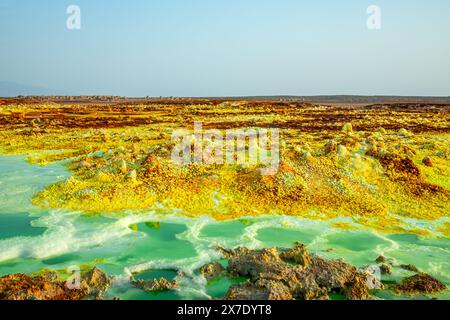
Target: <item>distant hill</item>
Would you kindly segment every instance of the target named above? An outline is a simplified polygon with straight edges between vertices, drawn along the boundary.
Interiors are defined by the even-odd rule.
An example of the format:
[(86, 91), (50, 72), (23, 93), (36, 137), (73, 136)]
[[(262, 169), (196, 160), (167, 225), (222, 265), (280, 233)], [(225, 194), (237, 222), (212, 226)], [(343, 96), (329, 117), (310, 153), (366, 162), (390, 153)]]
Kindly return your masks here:
[(350, 103), (363, 104), (367, 103), (371, 104), (384, 103), (425, 103), (450, 104), (450, 97), (440, 96), (442, 97), (424, 96), (374, 96), (352, 95), (319, 95), (317, 96), (253, 96), (231, 97), (216, 97), (211, 99), (258, 101), (271, 101), (300, 102), (323, 103)]
[(0, 97), (7, 98), (11, 98), (20, 96), (39, 101), (47, 101), (77, 103), (89, 103), (93, 102), (106, 103), (112, 102), (123, 103), (136, 103), (148, 101), (170, 101), (174, 102), (179, 101), (234, 101), (238, 100), (243, 101), (296, 102), (307, 102), (317, 104), (322, 104), (339, 105), (343, 104), (362, 105), (392, 103), (410, 103), (433, 104), (450, 104), (450, 96), (441, 96), (437, 97), (429, 96), (375, 96), (353, 95), (328, 95), (306, 96), (283, 95), (275, 96), (240, 96), (218, 97), (205, 96), (203, 97), (137, 97), (127, 97), (108, 95), (74, 95), (65, 91), (35, 86), (25, 85), (7, 81), (0, 81)]
[(28, 96), (40, 96), (63, 95), (67, 95), (67, 92), (62, 91), (48, 88), (33, 86), (25, 85), (13, 82), (5, 81), (0, 81), (0, 97), (5, 97)]

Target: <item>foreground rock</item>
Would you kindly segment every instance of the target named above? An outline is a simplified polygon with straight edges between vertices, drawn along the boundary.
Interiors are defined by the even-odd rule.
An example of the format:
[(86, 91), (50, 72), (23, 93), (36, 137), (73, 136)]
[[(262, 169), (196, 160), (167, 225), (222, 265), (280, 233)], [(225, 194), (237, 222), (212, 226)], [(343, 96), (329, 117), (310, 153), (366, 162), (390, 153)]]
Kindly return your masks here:
[(407, 278), (403, 280), (401, 284), (394, 287), (395, 291), (400, 293), (413, 294), (417, 293), (428, 294), (434, 294), (439, 293), (447, 289), (446, 285), (440, 281), (429, 275), (424, 273), (420, 273), (413, 276)]
[(392, 269), (391, 265), (383, 263), (383, 264), (380, 265), (380, 270), (382, 274), (392, 274)]
[(86, 291), (87, 295), (91, 295), (97, 299), (101, 299), (103, 293), (107, 291), (111, 284), (111, 277), (105, 274), (101, 269), (95, 267), (86, 273), (83, 278), (82, 283), (82, 287)]
[(171, 281), (168, 281), (168, 280), (164, 278), (159, 278), (161, 279), (154, 279), (146, 281), (144, 280), (132, 280), (131, 283), (133, 286), (144, 291), (149, 292), (163, 291), (172, 290), (179, 288), (179, 284), (177, 280), (175, 279)]
[(234, 250), (220, 249), (229, 260), (227, 271), (231, 276), (246, 276), (250, 278), (249, 282), (232, 286), (226, 295), (225, 299), (279, 299), (283, 300), (296, 299), (310, 300), (315, 299), (327, 299), (329, 293), (336, 292), (343, 294), (347, 299), (360, 300), (370, 298), (367, 273), (360, 271), (355, 267), (340, 260), (328, 260), (308, 253), (304, 245), (297, 243), (294, 248), (280, 251), (275, 248), (256, 250), (251, 250), (244, 248), (238, 248)]
[(98, 268), (94, 268), (82, 276), (79, 288), (69, 288), (66, 282), (57, 279), (56, 273), (48, 273), (34, 277), (22, 274), (18, 274), (8, 275), (0, 278), (0, 300), (80, 300), (90, 298), (94, 298), (99, 299), (103, 293), (107, 290), (111, 282), (110, 278)]
[[(252, 250), (240, 247), (232, 250), (218, 248), (228, 260), (227, 272), (230, 277), (241, 276), (250, 278), (247, 282), (231, 286), (224, 299), (235, 300), (290, 300), (294, 299), (317, 300), (328, 299), (330, 294), (337, 293), (342, 295), (349, 300), (356, 300), (375, 299), (368, 291), (377, 290), (384, 288), (380, 278), (380, 274), (390, 274), (392, 267), (387, 257), (379, 256), (376, 260), (381, 266), (367, 266), (359, 269), (341, 260), (330, 260), (309, 253), (305, 246), (297, 242), (293, 248), (286, 249), (268, 248), (270, 249)], [(447, 289), (446, 285), (428, 274), (419, 273), (411, 277), (405, 278), (402, 283), (387, 287), (396, 293), (403, 294), (436, 294)], [(417, 271), (416, 267), (412, 265), (402, 265), (399, 267), (412, 271)]]
[(280, 282), (267, 280), (259, 280), (255, 283), (248, 282), (244, 284), (234, 285), (230, 287), (227, 293), (226, 299), (231, 300), (292, 300), (294, 299), (288, 288)]

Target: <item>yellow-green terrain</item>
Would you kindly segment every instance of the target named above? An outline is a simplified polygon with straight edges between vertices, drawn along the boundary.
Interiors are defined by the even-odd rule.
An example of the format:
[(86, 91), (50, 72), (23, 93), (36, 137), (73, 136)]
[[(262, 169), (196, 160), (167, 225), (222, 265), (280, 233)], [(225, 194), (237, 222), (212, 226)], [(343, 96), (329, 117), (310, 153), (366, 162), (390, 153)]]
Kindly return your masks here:
[[(436, 221), (450, 216), (450, 140), (448, 107), (437, 107), (398, 105), (355, 107), (322, 106), (303, 103), (226, 101), (165, 101), (138, 103), (93, 104), (24, 102), (6, 100), (0, 107), (0, 150), (3, 155), (25, 154), (29, 163), (44, 165), (62, 160), (73, 175), (64, 181), (49, 185), (33, 197), (33, 204), (45, 208), (62, 208), (90, 213), (111, 212), (132, 209), (154, 209), (160, 212), (176, 212), (180, 215), (192, 217), (207, 215), (218, 220), (228, 220), (242, 217), (272, 214), (321, 219), (350, 217), (353, 222), (336, 223), (337, 227), (348, 229), (357, 228), (362, 225), (391, 233), (412, 233), (427, 235), (430, 231), (408, 224), (408, 218)], [(258, 165), (192, 164), (184, 166), (174, 163), (170, 156), (175, 144), (171, 139), (172, 130), (182, 128), (193, 131), (194, 121), (202, 122), (204, 129), (269, 128), (278, 128), (280, 132), (280, 167), (274, 176), (261, 175)], [(448, 236), (448, 222), (442, 222), (438, 228), (443, 236)]]

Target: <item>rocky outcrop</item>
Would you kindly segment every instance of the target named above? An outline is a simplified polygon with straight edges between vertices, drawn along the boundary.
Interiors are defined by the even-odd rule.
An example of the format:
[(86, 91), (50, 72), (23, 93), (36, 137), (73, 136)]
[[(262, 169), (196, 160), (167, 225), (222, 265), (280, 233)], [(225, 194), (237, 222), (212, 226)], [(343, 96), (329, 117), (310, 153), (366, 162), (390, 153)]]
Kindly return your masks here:
[(343, 294), (349, 299), (368, 299), (370, 296), (368, 292), (367, 275), (341, 260), (328, 260), (308, 253), (304, 245), (297, 243), (293, 248), (279, 251), (275, 248), (256, 250), (251, 250), (244, 248), (239, 248), (232, 250), (222, 250), (229, 259), (227, 271), (231, 275), (248, 276), (251, 282), (232, 286), (226, 295), (226, 299), (253, 299), (257, 297), (265, 299), (326, 299), (331, 292), (339, 292)]
[(178, 281), (175, 279), (171, 281), (168, 281), (168, 280), (164, 278), (159, 278), (161, 279), (154, 279), (146, 281), (144, 280), (132, 280), (131, 283), (135, 288), (141, 289), (147, 292), (149, 292), (164, 291), (178, 289), (179, 285)]
[(107, 291), (111, 284), (111, 277), (105, 274), (101, 269), (95, 267), (86, 273), (83, 277), (82, 282), (82, 286), (86, 291), (87, 295), (93, 296), (96, 299), (101, 299), (103, 293)]
[(66, 282), (58, 279), (56, 273), (51, 272), (34, 277), (22, 274), (16, 274), (5, 276), (0, 278), (0, 300), (78, 300), (90, 298), (100, 299), (102, 295), (109, 287), (111, 280), (104, 272), (97, 268), (94, 268), (84, 274), (81, 278), (79, 288), (69, 288)]
[(443, 291), (447, 289), (446, 285), (440, 281), (433, 277), (424, 273), (420, 273), (413, 276), (407, 278), (403, 280), (401, 284), (394, 286), (394, 290), (400, 293), (412, 294), (416, 293), (431, 294), (435, 294)]
[(31, 277), (24, 274), (12, 274), (0, 278), (0, 300), (80, 300), (84, 298), (86, 294), (85, 294), (84, 290), (71, 290), (67, 288), (65, 282), (56, 280), (54, 274), (47, 274), (35, 277)]

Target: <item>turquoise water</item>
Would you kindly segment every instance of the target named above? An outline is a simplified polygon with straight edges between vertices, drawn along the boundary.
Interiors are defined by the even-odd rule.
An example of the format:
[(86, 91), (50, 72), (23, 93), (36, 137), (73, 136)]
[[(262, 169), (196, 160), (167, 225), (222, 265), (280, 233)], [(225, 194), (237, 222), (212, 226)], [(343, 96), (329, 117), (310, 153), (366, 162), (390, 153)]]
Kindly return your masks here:
[[(106, 296), (111, 298), (117, 296), (123, 299), (204, 299), (223, 296), (230, 285), (246, 279), (216, 279), (208, 283), (198, 274), (198, 268), (206, 263), (220, 258), (215, 248), (219, 246), (231, 247), (244, 246), (255, 248), (276, 246), (287, 247), (298, 241), (305, 243), (311, 251), (329, 258), (342, 258), (358, 267), (371, 264), (380, 253), (393, 259), (396, 264), (415, 264), (418, 268), (435, 276), (450, 286), (450, 240), (446, 238), (429, 238), (413, 235), (385, 235), (369, 230), (348, 231), (332, 227), (333, 221), (324, 222), (286, 216), (269, 216), (224, 222), (217, 222), (207, 217), (192, 219), (179, 216), (171, 212), (157, 214), (151, 210), (147, 212), (123, 212), (111, 214), (100, 213), (93, 216), (87, 216), (81, 212), (62, 210), (46, 210), (34, 207), (31, 203), (32, 196), (48, 184), (68, 178), (70, 175), (60, 163), (42, 167), (28, 164), (22, 157), (0, 157), (0, 275), (15, 273), (31, 273), (46, 269), (65, 271), (68, 267), (97, 265), (108, 273), (115, 276), (113, 285)], [(128, 280), (131, 275), (138, 279), (149, 279), (163, 276), (169, 279), (177, 278), (181, 283), (178, 291), (151, 294), (131, 287)], [(393, 275), (387, 276), (382, 280), (398, 280), (412, 273), (395, 267)], [(377, 296), (388, 299), (423, 298), (419, 296), (413, 297), (394, 296), (387, 292), (379, 292)], [(432, 230), (437, 222), (408, 221)], [(437, 297), (450, 299), (450, 294), (446, 292)], [(185, 276), (178, 276), (179, 271)]]

